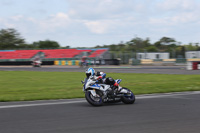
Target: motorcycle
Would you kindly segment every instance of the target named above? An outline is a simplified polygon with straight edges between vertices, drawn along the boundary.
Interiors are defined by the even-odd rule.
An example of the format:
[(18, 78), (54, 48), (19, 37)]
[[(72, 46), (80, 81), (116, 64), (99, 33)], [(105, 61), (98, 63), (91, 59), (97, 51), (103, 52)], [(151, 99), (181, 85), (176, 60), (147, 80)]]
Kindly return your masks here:
[(88, 65), (88, 63), (86, 62), (81, 62), (80, 65), (80, 67), (86, 68)]
[(32, 66), (35, 67), (41, 67), (42, 62), (40, 61), (33, 61)]
[[(97, 81), (95, 81), (91, 79), (85, 78), (85, 81), (81, 81), (83, 85), (83, 92), (85, 93), (85, 97), (88, 103), (89, 103), (94, 106), (101, 106), (105, 103), (116, 102), (121, 102), (121, 101), (126, 104), (133, 104), (135, 101), (135, 96), (132, 91), (126, 88), (119, 86), (118, 85), (119, 89), (114, 89), (114, 91), (111, 87), (111, 85), (104, 84)], [(118, 80), (114, 80), (119, 84), (122, 80), (120, 79), (116, 79)]]

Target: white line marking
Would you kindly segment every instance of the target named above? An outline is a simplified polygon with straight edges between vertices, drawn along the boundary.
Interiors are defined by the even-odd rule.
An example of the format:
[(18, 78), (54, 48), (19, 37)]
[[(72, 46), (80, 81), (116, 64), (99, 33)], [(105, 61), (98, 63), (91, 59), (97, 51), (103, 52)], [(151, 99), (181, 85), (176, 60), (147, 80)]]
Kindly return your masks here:
[(136, 94), (136, 100), (139, 99), (155, 98), (157, 98), (169, 97), (178, 96), (182, 96), (187, 95), (200, 94), (200, 91), (193, 91), (191, 92), (180, 92), (168, 93), (164, 93), (160, 94), (162, 93), (156, 94), (151, 94), (147, 95), (149, 94), (145, 95), (139, 95), (137, 96)]
[(11, 108), (26, 107), (41, 106), (50, 105), (54, 105), (65, 104), (78, 103), (85, 102), (85, 100), (80, 100), (82, 101), (72, 101), (60, 102), (48, 103), (44, 103), (30, 104), (15, 105), (10, 105), (0, 106), (0, 109)]
[[(72, 101), (59, 102), (55, 102), (43, 103), (39, 103), (23, 104), (19, 105), (21, 104), (15, 105), (8, 105), (0, 106), (0, 109), (12, 108), (27, 107), (41, 106), (50, 105), (68, 104), (79, 103), (86, 102), (86, 100), (84, 99), (80, 100)], [(200, 94), (200, 91), (195, 91), (191, 92), (182, 92), (168, 93), (156, 94), (140, 95), (136, 95), (136, 100), (139, 99), (143, 99), (158, 98), (170, 97), (177, 96), (191, 95), (196, 94)], [(57, 101), (59, 101), (58, 99)]]

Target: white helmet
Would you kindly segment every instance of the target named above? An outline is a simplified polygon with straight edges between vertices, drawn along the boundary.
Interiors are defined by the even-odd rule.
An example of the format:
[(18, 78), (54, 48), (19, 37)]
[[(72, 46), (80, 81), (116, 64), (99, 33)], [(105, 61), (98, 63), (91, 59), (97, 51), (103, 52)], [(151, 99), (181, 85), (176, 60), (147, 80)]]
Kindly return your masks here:
[(88, 79), (90, 76), (94, 76), (95, 74), (95, 70), (92, 68), (88, 68), (86, 71), (86, 75)]

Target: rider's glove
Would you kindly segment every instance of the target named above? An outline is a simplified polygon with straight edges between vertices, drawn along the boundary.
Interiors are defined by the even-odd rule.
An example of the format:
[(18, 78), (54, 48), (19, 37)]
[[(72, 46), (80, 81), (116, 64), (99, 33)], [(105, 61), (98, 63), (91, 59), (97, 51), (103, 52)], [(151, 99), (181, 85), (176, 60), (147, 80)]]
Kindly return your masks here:
[(97, 80), (102, 79), (102, 76), (98, 76), (97, 79)]
[(119, 86), (119, 85), (116, 81), (114, 85), (115, 86)]

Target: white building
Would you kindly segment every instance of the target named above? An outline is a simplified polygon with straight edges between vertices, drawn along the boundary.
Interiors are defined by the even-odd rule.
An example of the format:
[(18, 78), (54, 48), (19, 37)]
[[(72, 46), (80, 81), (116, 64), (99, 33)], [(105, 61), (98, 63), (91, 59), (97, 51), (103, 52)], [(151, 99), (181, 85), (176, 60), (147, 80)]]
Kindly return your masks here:
[(137, 59), (169, 59), (169, 53), (167, 52), (147, 52), (145, 53), (137, 53), (136, 56)]
[(185, 55), (186, 59), (199, 58), (200, 58), (200, 51), (187, 51), (189, 52), (185, 52)]

